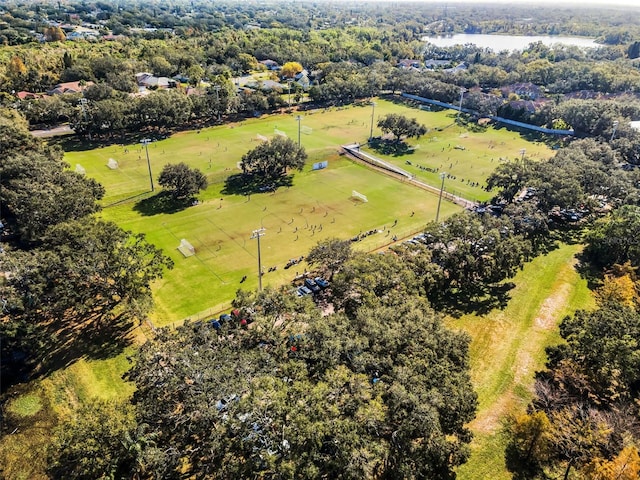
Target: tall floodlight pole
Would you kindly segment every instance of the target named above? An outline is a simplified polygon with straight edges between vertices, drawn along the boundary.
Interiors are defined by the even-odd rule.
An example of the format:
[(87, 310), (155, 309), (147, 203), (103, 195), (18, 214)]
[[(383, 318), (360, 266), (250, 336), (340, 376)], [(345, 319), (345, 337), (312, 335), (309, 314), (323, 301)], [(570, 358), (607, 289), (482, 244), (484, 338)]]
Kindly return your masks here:
[(86, 109), (88, 102), (88, 100), (84, 97), (80, 99), (81, 108), (83, 112), (83, 116), (88, 130), (88, 137), (90, 141), (92, 141), (91, 132), (88, 126), (88, 122)]
[(262, 291), (262, 276), (261, 257), (261, 253), (260, 238), (265, 235), (265, 228), (261, 228), (253, 231), (252, 234), (251, 239), (257, 239), (258, 263), (258, 271), (259, 291)]
[(461, 112), (462, 105), (463, 99), (463, 97), (465, 90), (464, 88), (461, 88), (460, 91), (459, 111), (457, 117), (459, 117)]
[(213, 87), (216, 92), (217, 109), (218, 117), (218, 121), (222, 120), (221, 119), (220, 106), (220, 101), (219, 92), (221, 88), (221, 86), (219, 85), (214, 85), (214, 87)]
[(617, 120), (613, 122), (613, 129), (610, 141), (611, 142), (613, 141), (616, 133), (617, 128), (619, 124), (619, 123)]
[(148, 144), (153, 140), (146, 138), (142, 140), (141, 139), (141, 143), (145, 146), (146, 154), (146, 156), (148, 167), (150, 182), (151, 191), (153, 192), (154, 190), (154, 186), (152, 172), (151, 168), (149, 155), (148, 150)]
[(298, 115), (295, 118), (298, 123), (298, 147), (301, 147), (301, 124), (302, 116)]
[(446, 174), (447, 173), (444, 172), (440, 173), (441, 182), (441, 186), (439, 195), (439, 199), (437, 207), (436, 217), (435, 221), (438, 222), (441, 204), (443, 194), (445, 177), (446, 177)]
[(370, 133), (369, 140), (370, 142), (373, 137), (373, 133), (374, 119), (376, 102), (372, 101), (371, 103), (372, 109), (371, 120)]

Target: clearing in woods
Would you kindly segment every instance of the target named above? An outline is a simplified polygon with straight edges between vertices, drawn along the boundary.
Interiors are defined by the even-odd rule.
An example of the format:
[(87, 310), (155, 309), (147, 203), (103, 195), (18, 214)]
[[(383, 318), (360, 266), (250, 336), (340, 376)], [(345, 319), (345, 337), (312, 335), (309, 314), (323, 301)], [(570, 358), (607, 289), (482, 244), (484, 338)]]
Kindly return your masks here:
[(468, 332), (472, 338), (470, 353), (472, 380), (479, 397), (479, 408), (476, 419), (469, 425), (474, 434), (471, 457), (468, 463), (458, 469), (458, 479), (463, 480), (511, 480), (511, 474), (506, 470), (504, 456), (506, 442), (501, 433), (502, 421), (508, 413), (524, 413), (526, 406), (531, 399), (535, 371), (543, 370), (546, 359), (545, 348), (560, 341), (557, 326), (563, 317), (578, 309), (593, 308), (594, 302), (585, 279), (581, 278), (575, 267), (582, 246), (561, 244), (556, 250), (532, 260), (514, 279), (515, 287), (511, 292), (511, 298), (505, 310), (495, 310), (484, 316), (466, 315), (458, 319), (449, 319), (449, 326)]

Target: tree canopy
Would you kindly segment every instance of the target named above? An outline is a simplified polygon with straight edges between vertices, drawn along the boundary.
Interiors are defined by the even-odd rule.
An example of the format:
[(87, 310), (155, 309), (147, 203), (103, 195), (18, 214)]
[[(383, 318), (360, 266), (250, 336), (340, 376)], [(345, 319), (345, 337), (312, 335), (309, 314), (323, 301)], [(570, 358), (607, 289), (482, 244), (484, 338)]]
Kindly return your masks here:
[(207, 188), (207, 180), (204, 174), (199, 170), (195, 168), (191, 168), (186, 164), (182, 162), (177, 164), (168, 164), (163, 167), (158, 179), (158, 183), (172, 195), (176, 199), (181, 200), (193, 198), (199, 192)]
[(252, 175), (262, 180), (269, 181), (275, 180), (285, 175), (287, 171), (293, 169), (302, 170), (306, 159), (307, 155), (303, 147), (298, 146), (296, 142), (286, 137), (276, 136), (270, 140), (262, 143), (242, 156), (241, 167), (244, 174)]
[(402, 137), (411, 138), (413, 137), (418, 138), (428, 132), (426, 126), (419, 124), (415, 118), (411, 119), (399, 114), (392, 114), (394, 113), (386, 115), (378, 121), (377, 126), (385, 133), (390, 133), (395, 136), (395, 141), (399, 142)]
[(224, 322), (219, 330), (208, 324), (185, 325), (177, 334), (165, 332), (143, 346), (128, 377), (135, 382), (139, 424), (148, 425), (155, 436), (153, 450), (161, 456), (162, 478), (177, 478), (181, 465), (188, 465), (190, 474), (215, 478), (244, 478), (255, 474), (285, 478), (407, 478), (453, 479), (453, 467), (467, 459), (470, 434), (464, 425), (475, 416), (476, 398), (471, 388), (466, 357), (469, 341), (466, 335), (445, 330), (439, 317), (416, 297), (406, 298), (404, 302), (394, 301), (392, 306), (381, 305), (360, 311), (352, 320), (339, 313), (320, 318), (318, 312), (289, 315), (283, 329), (272, 315), (255, 315), (250, 329), (244, 331)]

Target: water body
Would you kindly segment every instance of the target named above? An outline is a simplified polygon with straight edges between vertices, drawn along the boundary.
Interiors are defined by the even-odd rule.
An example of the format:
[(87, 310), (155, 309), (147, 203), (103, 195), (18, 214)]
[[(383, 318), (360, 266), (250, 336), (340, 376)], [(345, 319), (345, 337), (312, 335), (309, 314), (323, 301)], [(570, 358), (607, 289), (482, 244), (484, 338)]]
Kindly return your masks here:
[(552, 36), (527, 36), (505, 35), (475, 34), (457, 34), (450, 36), (424, 37), (421, 39), (440, 47), (450, 47), (456, 45), (474, 44), (479, 47), (484, 48), (489, 48), (495, 52), (521, 50), (525, 49), (530, 43), (541, 42), (548, 46), (559, 44), (593, 48), (600, 46), (594, 40), (582, 37)]

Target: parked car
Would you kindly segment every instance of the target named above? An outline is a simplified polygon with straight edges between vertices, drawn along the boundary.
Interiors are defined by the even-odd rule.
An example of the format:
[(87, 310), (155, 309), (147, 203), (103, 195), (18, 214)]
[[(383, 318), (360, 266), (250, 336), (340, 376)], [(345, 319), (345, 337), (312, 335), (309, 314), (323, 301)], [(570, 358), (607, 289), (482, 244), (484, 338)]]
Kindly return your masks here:
[(304, 285), (314, 293), (318, 293), (321, 289), (320, 288), (313, 279), (308, 278), (304, 280)]
[(297, 290), (302, 296), (307, 295), (311, 295), (313, 292), (307, 287), (303, 285), (304, 286), (300, 286)]
[(315, 279), (315, 283), (322, 289), (326, 289), (329, 285), (329, 282), (321, 277), (316, 277)]

